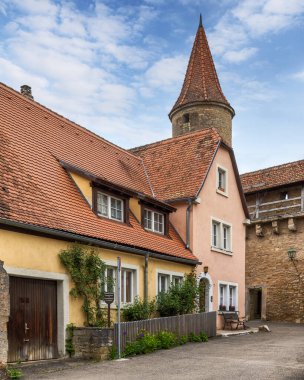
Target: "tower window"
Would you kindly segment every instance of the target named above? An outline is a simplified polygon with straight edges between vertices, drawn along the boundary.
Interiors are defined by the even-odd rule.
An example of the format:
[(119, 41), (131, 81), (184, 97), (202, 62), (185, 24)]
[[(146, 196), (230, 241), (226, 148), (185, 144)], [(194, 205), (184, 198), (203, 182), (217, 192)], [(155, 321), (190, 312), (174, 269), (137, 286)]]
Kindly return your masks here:
[(185, 114), (183, 116), (183, 123), (189, 123), (190, 121), (190, 117), (189, 113)]

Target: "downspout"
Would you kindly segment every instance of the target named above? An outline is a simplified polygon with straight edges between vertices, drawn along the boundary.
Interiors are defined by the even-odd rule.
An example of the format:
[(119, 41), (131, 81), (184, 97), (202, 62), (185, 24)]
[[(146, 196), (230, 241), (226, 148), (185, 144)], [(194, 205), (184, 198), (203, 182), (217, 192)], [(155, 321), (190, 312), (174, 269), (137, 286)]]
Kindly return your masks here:
[(149, 256), (147, 253), (145, 256), (144, 279), (144, 301), (147, 302), (148, 302), (148, 272), (149, 260)]
[(186, 211), (186, 248), (189, 249), (190, 247), (190, 211), (193, 203), (193, 199), (189, 198), (191, 199), (188, 199), (188, 205)]

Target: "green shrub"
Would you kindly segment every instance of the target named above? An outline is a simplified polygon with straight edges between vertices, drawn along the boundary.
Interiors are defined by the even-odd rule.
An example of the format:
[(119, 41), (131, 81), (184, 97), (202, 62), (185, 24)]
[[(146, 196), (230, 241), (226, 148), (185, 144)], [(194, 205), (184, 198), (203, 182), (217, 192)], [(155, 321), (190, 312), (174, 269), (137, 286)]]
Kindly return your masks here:
[(118, 356), (118, 351), (116, 347), (117, 346), (111, 345), (113, 346), (109, 347), (109, 360), (115, 360)]
[(191, 342), (201, 342), (201, 340), (200, 336), (193, 333), (190, 333), (188, 337), (188, 341)]
[(186, 336), (181, 336), (177, 338), (177, 342), (179, 345), (183, 345), (187, 343), (188, 341), (188, 337)]
[(177, 345), (178, 343), (176, 335), (174, 333), (167, 331), (163, 331), (159, 333), (156, 335), (158, 342), (158, 348), (161, 349), (168, 349)]
[(74, 325), (75, 324), (71, 323), (67, 325), (66, 330), (66, 334), (65, 347), (67, 354), (68, 352), (69, 357), (72, 357), (75, 353), (75, 348), (73, 344), (74, 329)]
[(202, 342), (208, 342), (208, 335), (203, 331), (201, 331), (199, 335)]
[(184, 280), (179, 284), (172, 284), (167, 292), (161, 292), (157, 297), (157, 310), (161, 317), (178, 315), (191, 313), (194, 312), (197, 307), (197, 301), (199, 292), (199, 288), (197, 282), (196, 276), (194, 272), (186, 274)]
[(153, 335), (145, 331), (143, 331), (138, 334), (136, 341), (127, 343), (124, 353), (124, 356), (133, 356), (141, 354), (146, 354), (154, 351), (157, 350), (159, 345), (158, 340), (156, 335)]
[(133, 304), (128, 305), (124, 308), (122, 312), (124, 320), (127, 321), (134, 321), (147, 319), (151, 318), (152, 315), (155, 310), (155, 300), (150, 301), (150, 302), (142, 300), (138, 297), (137, 296), (134, 300)]
[(22, 371), (18, 369), (14, 368), (6, 368), (6, 373), (8, 378), (13, 379), (18, 379), (22, 377), (23, 375)]

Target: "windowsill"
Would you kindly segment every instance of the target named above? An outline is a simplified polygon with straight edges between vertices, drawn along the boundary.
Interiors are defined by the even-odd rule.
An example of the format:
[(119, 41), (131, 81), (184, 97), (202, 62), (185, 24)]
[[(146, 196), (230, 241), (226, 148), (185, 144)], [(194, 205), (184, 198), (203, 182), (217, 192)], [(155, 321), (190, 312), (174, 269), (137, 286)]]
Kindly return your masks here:
[(221, 189), (216, 189), (216, 192), (220, 195), (224, 196), (224, 197), (228, 198), (228, 193), (220, 190)]
[(219, 253), (224, 254), (228, 256), (233, 256), (233, 252), (231, 251), (229, 251), (222, 249), (211, 246), (211, 251), (213, 251)]
[(120, 225), (124, 225), (130, 227), (132, 227), (130, 223), (128, 222), (123, 221), (125, 220), (120, 220), (109, 218), (100, 214), (96, 213), (94, 214), (99, 218), (103, 220), (112, 222)]
[(157, 235), (163, 236), (166, 235), (162, 232), (155, 231), (144, 227), (145, 231), (156, 234)]
[(225, 310), (219, 310), (217, 311), (218, 315), (222, 315), (224, 313), (238, 313), (238, 311), (237, 310), (233, 311)]
[(143, 227), (143, 228), (145, 232), (153, 234), (157, 236), (172, 240), (172, 238), (167, 234), (157, 232), (147, 229)]

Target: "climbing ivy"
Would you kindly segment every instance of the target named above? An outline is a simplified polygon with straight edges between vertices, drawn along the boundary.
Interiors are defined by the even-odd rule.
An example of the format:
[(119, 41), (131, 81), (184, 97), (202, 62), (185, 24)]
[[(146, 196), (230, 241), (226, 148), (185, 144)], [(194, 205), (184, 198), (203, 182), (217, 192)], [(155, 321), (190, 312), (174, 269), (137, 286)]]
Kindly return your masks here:
[(66, 328), (66, 340), (65, 344), (66, 352), (68, 353), (69, 357), (72, 357), (75, 353), (75, 349), (73, 343), (74, 330), (74, 326), (72, 322), (71, 324), (68, 324)]
[(104, 285), (106, 280), (105, 276), (106, 266), (99, 256), (97, 251), (94, 247), (84, 246), (77, 244), (73, 244), (67, 249), (60, 251), (59, 256), (61, 263), (64, 265), (71, 276), (75, 286), (70, 291), (71, 296), (77, 298), (79, 297), (83, 299), (83, 304), (82, 308), (86, 317), (85, 326), (93, 326), (102, 327), (106, 325), (106, 321), (104, 313), (100, 306), (100, 302), (104, 296)]

